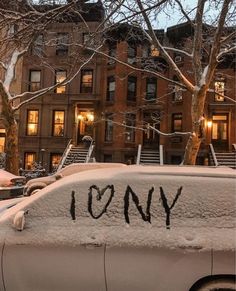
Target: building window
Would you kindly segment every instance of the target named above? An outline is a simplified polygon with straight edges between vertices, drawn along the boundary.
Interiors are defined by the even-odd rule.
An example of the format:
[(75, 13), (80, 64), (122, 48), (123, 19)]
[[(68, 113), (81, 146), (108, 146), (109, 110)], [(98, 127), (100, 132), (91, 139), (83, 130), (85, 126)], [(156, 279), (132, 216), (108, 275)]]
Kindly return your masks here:
[(40, 90), (41, 86), (41, 71), (37, 70), (30, 70), (29, 91), (33, 92), (39, 90)]
[(81, 73), (81, 85), (80, 92), (83, 93), (92, 93), (93, 87), (93, 70), (82, 70)]
[(176, 114), (172, 114), (172, 132), (178, 132), (182, 131), (182, 113), (174, 113)]
[(160, 54), (159, 49), (158, 51), (158, 47), (157, 49), (154, 45), (151, 45), (150, 50), (150, 55), (153, 57), (158, 57)]
[[(62, 70), (59, 70), (55, 72), (55, 75), (56, 79), (55, 77), (56, 81), (55, 79), (56, 84), (62, 83), (66, 78), (67, 72)], [(66, 86), (64, 85), (60, 85), (62, 86), (58, 86), (55, 90), (56, 93), (60, 94), (65, 93), (66, 89)]]
[(137, 50), (137, 46), (134, 44), (130, 44), (129, 42), (128, 46), (127, 55), (127, 62), (130, 64), (134, 64), (136, 62)]
[(30, 170), (34, 169), (34, 165), (36, 161), (36, 153), (32, 152), (26, 152), (24, 156), (24, 167), (26, 170)]
[(36, 136), (38, 133), (38, 121), (39, 114), (38, 110), (27, 110), (27, 130), (26, 134), (29, 136)]
[(64, 136), (64, 122), (65, 112), (63, 111), (53, 111), (53, 136)]
[(109, 101), (114, 101), (115, 93), (115, 77), (113, 76), (109, 76), (107, 79), (107, 95), (106, 100)]
[[(110, 43), (108, 49), (108, 55), (112, 57), (116, 58), (116, 56), (117, 44), (115, 43)], [(110, 58), (108, 58), (108, 64), (114, 64), (115, 62), (116, 61)]]
[(113, 114), (111, 113), (107, 114), (106, 113), (105, 120), (105, 141), (109, 142), (113, 141)]
[(84, 45), (89, 44), (91, 37), (89, 33), (83, 33), (82, 38), (83, 44), (86, 44)]
[(146, 78), (146, 100), (154, 100), (156, 99), (157, 89), (157, 79), (155, 78)]
[[(179, 85), (175, 84), (174, 83), (173, 94), (173, 101), (175, 102), (182, 101), (183, 99), (183, 90)], [(173, 79), (175, 82), (179, 82), (178, 78), (175, 76), (174, 75)]]
[(44, 45), (43, 46), (44, 40), (43, 36), (41, 33), (36, 39), (33, 44), (32, 47), (32, 55), (41, 56), (43, 55)]
[(125, 129), (125, 141), (128, 142), (135, 142), (135, 131), (136, 119), (136, 115), (131, 113), (127, 113), (129, 114), (126, 114), (125, 119), (126, 128)]
[(4, 151), (5, 142), (5, 138), (6, 134), (5, 129), (0, 129), (0, 153), (3, 153)]
[(136, 92), (137, 78), (133, 76), (129, 76), (128, 79), (127, 101), (136, 101)]
[(183, 99), (182, 88), (179, 86), (178, 85), (174, 85), (173, 101), (178, 102), (178, 101), (182, 101)]
[(221, 81), (216, 81), (215, 84), (215, 101), (219, 102), (223, 102), (224, 101), (225, 87), (225, 82)]
[(51, 153), (50, 158), (50, 170), (51, 172), (55, 172), (57, 169), (61, 159), (62, 155), (61, 153)]
[(57, 36), (56, 53), (56, 55), (60, 56), (64, 56), (68, 54), (69, 37), (69, 34), (67, 33), (58, 33)]

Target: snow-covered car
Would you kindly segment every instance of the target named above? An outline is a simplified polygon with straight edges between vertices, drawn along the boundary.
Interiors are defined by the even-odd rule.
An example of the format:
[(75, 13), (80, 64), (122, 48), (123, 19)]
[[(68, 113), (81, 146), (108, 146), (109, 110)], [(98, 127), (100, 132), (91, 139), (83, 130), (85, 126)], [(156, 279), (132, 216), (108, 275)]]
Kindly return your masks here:
[(0, 216), (4, 214), (3, 213), (12, 207), (26, 199), (27, 199), (27, 197), (19, 196), (21, 197), (12, 198), (8, 199), (0, 200)]
[(227, 291), (235, 291), (235, 225), (236, 221), (235, 206), (236, 202), (235, 198), (236, 174), (235, 170), (228, 168), (161, 166), (129, 166), (120, 168), (100, 169), (81, 172), (64, 178), (43, 189), (5, 212), (0, 218), (0, 290), (21, 291), (43, 290), (92, 291), (204, 291), (216, 290)]
[(122, 167), (127, 165), (120, 163), (73, 163), (60, 170), (53, 174), (54, 175), (44, 177), (36, 178), (29, 180), (24, 188), (24, 196), (30, 196), (30, 195), (35, 193), (39, 190), (42, 189), (48, 185), (49, 185), (64, 177), (68, 176), (75, 173), (93, 169), (101, 168)]
[(9, 172), (2, 169), (0, 169), (0, 200), (2, 199), (6, 199), (19, 196), (23, 194), (23, 192), (24, 186), (26, 182), (26, 178), (22, 176), (17, 176)]

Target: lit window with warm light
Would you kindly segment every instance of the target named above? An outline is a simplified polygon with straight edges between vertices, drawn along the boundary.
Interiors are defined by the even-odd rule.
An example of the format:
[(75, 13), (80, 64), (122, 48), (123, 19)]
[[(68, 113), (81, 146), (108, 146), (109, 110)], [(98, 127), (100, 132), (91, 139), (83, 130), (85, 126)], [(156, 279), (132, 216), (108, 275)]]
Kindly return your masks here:
[(64, 136), (64, 122), (65, 112), (63, 111), (54, 111), (53, 114), (53, 136)]
[(33, 152), (26, 152), (24, 156), (24, 161), (25, 169), (28, 170), (32, 170), (34, 167), (34, 165), (36, 161), (36, 154)]
[(216, 81), (215, 84), (215, 101), (219, 102), (223, 102), (225, 98), (224, 99), (225, 89), (225, 82), (221, 81)]
[(30, 136), (36, 136), (38, 133), (38, 118), (39, 114), (38, 110), (28, 110), (27, 113), (27, 135)]
[(5, 138), (6, 134), (5, 129), (0, 129), (0, 153), (3, 152), (4, 152), (5, 140)]
[(153, 45), (151, 45), (150, 49), (150, 53), (152, 57), (158, 57), (160, 53), (158, 49)]
[[(56, 79), (55, 82), (56, 80), (56, 84), (59, 84), (63, 82), (64, 80), (65, 82), (66, 76), (66, 71), (56, 71), (55, 75)], [(55, 91), (56, 93), (60, 94), (65, 93), (66, 89), (66, 86), (65, 85), (61, 85), (57, 87)]]

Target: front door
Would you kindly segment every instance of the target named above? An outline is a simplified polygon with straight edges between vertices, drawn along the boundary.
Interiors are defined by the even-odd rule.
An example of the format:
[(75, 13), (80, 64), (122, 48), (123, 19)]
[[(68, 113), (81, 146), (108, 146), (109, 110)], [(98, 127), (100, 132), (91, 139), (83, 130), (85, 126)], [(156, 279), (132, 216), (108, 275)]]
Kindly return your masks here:
[(83, 140), (83, 139), (85, 136), (93, 138), (94, 124), (94, 112), (92, 111), (80, 111), (77, 117), (78, 118), (78, 122), (77, 139), (77, 144), (81, 143)]
[(224, 150), (228, 150), (228, 114), (213, 114), (212, 119), (212, 143), (216, 151), (217, 150), (219, 151)]
[(147, 112), (145, 112), (144, 115), (144, 125), (146, 129), (143, 133), (143, 147), (148, 148), (158, 148), (159, 146), (159, 135), (154, 129), (150, 128), (150, 126), (158, 130), (160, 129), (160, 125), (159, 121), (155, 120), (154, 116), (153, 118), (153, 113)]

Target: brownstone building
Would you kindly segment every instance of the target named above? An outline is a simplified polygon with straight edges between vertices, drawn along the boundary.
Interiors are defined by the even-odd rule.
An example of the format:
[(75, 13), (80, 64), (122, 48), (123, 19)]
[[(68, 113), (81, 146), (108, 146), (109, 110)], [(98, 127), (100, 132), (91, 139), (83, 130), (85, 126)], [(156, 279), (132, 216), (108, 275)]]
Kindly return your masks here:
[[(122, 65), (122, 61), (133, 66), (159, 71), (167, 77), (176, 80), (175, 76), (157, 50), (142, 39), (133, 39), (130, 33), (130, 26), (124, 25), (115, 30), (107, 39), (106, 52), (111, 56), (116, 56), (121, 62), (116, 62), (98, 55), (84, 65), (70, 83), (58, 87), (53, 91), (27, 104), (21, 109), (20, 120), (19, 142), (21, 157), (21, 167), (29, 169), (34, 161), (41, 162), (49, 172), (57, 165), (65, 149), (70, 142), (80, 146), (84, 136), (89, 136), (93, 139), (95, 147), (93, 153), (96, 161), (133, 163), (140, 162), (139, 150), (150, 150), (159, 153), (163, 151), (163, 160), (165, 164), (176, 164), (181, 162), (188, 136), (180, 136), (168, 137), (158, 134), (153, 128), (165, 133), (190, 130), (191, 116), (190, 101), (192, 96), (186, 91), (150, 74)], [(79, 66), (92, 53), (69, 44), (71, 39), (78, 39), (85, 42), (87, 36), (85, 28), (79, 19), (73, 18), (73, 22), (59, 23), (53, 24), (48, 32), (40, 36), (35, 45), (23, 61), (22, 91), (33, 91), (40, 88), (49, 87), (56, 83), (64, 80), (75, 73), (74, 60), (76, 56), (80, 56)], [(202, 145), (199, 155), (198, 164), (205, 164), (209, 154), (209, 144), (213, 144), (216, 151), (232, 151), (232, 145), (236, 143), (235, 128), (235, 102), (223, 96), (226, 95), (235, 101), (235, 55), (229, 57), (218, 67), (213, 86), (217, 93), (209, 93), (205, 109), (203, 133), (206, 141)], [(180, 43), (192, 34), (187, 23), (167, 29), (166, 34), (163, 30), (156, 31), (158, 38), (163, 42), (170, 44)], [(96, 13), (86, 14), (91, 31), (101, 22), (103, 15), (103, 8), (96, 5)], [(185, 71), (187, 76), (191, 79), (191, 62), (184, 56), (175, 54), (175, 62)], [(56, 39), (56, 45), (51, 45), (44, 46), (46, 38), (48, 44)], [(47, 61), (47, 65), (43, 62), (44, 56)], [(162, 163), (161, 156), (159, 162)]]

